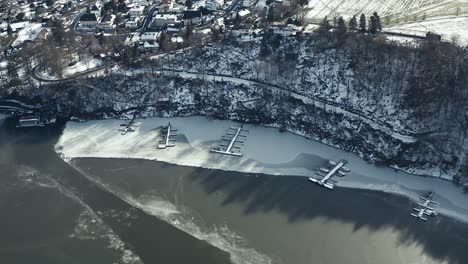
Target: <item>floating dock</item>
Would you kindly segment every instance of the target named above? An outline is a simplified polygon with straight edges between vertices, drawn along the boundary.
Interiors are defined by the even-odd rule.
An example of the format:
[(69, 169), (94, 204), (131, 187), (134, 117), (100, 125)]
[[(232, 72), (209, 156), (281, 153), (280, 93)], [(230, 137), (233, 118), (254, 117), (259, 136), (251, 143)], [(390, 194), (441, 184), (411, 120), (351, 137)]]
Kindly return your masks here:
[(134, 123), (136, 115), (137, 114), (133, 114), (132, 118), (130, 119), (128, 123), (120, 124), (121, 127), (125, 127), (123, 129), (119, 129), (120, 132), (121, 130), (121, 135), (125, 135), (129, 132), (133, 132), (136, 130), (133, 127), (137, 126)]
[(175, 147), (175, 141), (172, 137), (176, 136), (175, 134), (171, 134), (171, 132), (173, 132), (177, 131), (176, 129), (172, 129), (171, 123), (169, 122), (167, 127), (166, 128), (162, 130), (163, 134), (163, 140), (160, 141), (158, 145), (158, 149), (165, 149), (169, 147)]
[(334, 167), (330, 170), (326, 168), (321, 168), (319, 169), (321, 172), (328, 173), (324, 176), (320, 174), (317, 174), (318, 176), (323, 177), (321, 180), (319, 180), (315, 178), (307, 178), (311, 181), (325, 187), (329, 189), (333, 189), (334, 187), (334, 183), (336, 183), (337, 182), (331, 179), (335, 174), (339, 174), (339, 176), (345, 176), (345, 173), (349, 172), (350, 170), (344, 166), (347, 162), (346, 160), (342, 160), (337, 163), (329, 160), (329, 164)]
[(432, 192), (430, 192), (427, 197), (419, 197), (420, 199), (424, 201), (424, 203), (417, 203), (417, 205), (421, 207), (416, 207), (412, 209), (418, 213), (411, 213), (410, 215), (421, 220), (425, 221), (429, 220), (424, 216), (434, 216), (438, 215), (434, 208), (429, 206), (432, 204), (436, 205), (437, 204), (433, 199), (433, 198), (435, 194)]
[(212, 149), (211, 152), (221, 154), (235, 156), (240, 157), (243, 155), (239, 152), (234, 152), (233, 149), (240, 149), (239, 143), (240, 144), (245, 143), (238, 138), (245, 137), (247, 136), (241, 134), (244, 132), (248, 132), (247, 130), (243, 129), (243, 125), (239, 127), (230, 127), (231, 132), (227, 132), (226, 134), (226, 138), (221, 139), (230, 142), (226, 145), (222, 144), (217, 148)]

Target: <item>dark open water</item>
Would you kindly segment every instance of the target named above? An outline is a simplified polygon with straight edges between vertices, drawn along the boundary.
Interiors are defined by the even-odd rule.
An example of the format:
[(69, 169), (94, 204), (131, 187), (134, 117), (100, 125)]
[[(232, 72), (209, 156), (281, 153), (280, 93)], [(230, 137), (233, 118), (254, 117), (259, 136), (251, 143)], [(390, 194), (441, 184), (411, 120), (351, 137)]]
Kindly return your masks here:
[(110, 263), (159, 263), (230, 263), (228, 254), (179, 230), (172, 226), (129, 205), (117, 197), (93, 184), (57, 156), (52, 146), (56, 143), (61, 129), (38, 128), (19, 131), (1, 128), (0, 136), (0, 263), (70, 264), (75, 263), (103, 264)]

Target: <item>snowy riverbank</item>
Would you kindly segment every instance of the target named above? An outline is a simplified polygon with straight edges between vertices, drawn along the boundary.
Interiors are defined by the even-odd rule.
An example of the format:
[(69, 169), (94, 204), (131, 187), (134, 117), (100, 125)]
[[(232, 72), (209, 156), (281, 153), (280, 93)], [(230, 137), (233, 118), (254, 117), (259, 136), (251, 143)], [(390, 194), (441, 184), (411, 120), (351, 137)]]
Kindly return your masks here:
[[(404, 195), (414, 200), (420, 195), (424, 195), (426, 191), (435, 191), (436, 199), (440, 204), (438, 209), (440, 213), (468, 222), (468, 196), (450, 182), (437, 178), (416, 176), (389, 168), (384, 168), (369, 164), (355, 155), (291, 133), (281, 133), (276, 129), (248, 125), (244, 127), (250, 131), (241, 150), (244, 155), (242, 158), (219, 155), (210, 153), (211, 149), (219, 144), (221, 138), (230, 126), (237, 126), (236, 122), (212, 120), (200, 117), (189, 118), (153, 118), (136, 120), (136, 131), (122, 136), (119, 131), (121, 120), (108, 120), (92, 121), (81, 123), (69, 122), (56, 146), (57, 151), (61, 153), (64, 159), (83, 157), (118, 158), (131, 158), (156, 160), (180, 165), (219, 169), (253, 173), (261, 173), (277, 175), (311, 176), (321, 166), (325, 165), (328, 160), (345, 159), (349, 161), (350, 175), (339, 180), (337, 185), (351, 188), (376, 190)], [(157, 146), (160, 137), (160, 128), (170, 122), (178, 130), (177, 147), (158, 151)], [(305, 180), (303, 184), (312, 184)]]

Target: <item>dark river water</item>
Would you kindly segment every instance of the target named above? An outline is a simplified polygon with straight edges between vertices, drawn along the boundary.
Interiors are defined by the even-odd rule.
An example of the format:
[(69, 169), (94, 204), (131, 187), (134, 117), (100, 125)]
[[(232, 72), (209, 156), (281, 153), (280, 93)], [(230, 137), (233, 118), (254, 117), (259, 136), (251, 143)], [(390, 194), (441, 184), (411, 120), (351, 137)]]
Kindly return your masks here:
[(0, 133), (0, 263), (180, 263), (279, 263), (296, 264), (354, 263), (358, 264), (431, 263), (468, 263), (468, 226), (440, 216), (424, 223), (408, 216), (413, 204), (405, 198), (376, 192), (341, 189), (330, 191), (308, 183), (301, 177), (269, 176), (177, 166), (159, 162), (142, 160), (82, 158), (66, 163), (53, 150), (61, 129), (44, 128), (19, 131), (3, 127)]

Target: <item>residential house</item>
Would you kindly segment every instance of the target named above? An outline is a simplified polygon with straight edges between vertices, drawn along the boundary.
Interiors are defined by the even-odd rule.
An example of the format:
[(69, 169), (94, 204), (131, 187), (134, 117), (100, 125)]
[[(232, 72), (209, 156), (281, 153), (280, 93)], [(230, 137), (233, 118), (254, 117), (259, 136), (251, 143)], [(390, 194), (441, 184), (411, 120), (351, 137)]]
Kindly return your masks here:
[(156, 14), (153, 19), (151, 25), (152, 28), (158, 28), (167, 26), (169, 24), (173, 24), (177, 22), (178, 22), (177, 15), (173, 14)]
[(138, 17), (143, 15), (144, 13), (144, 11), (146, 7), (144, 6), (136, 6), (132, 8), (128, 11), (128, 14), (132, 17)]
[(90, 13), (86, 13), (82, 15), (80, 19), (80, 26), (83, 27), (96, 27), (97, 23), (97, 19), (95, 14)]
[(202, 12), (199, 10), (187, 10), (183, 12), (183, 19), (185, 23), (196, 24), (198, 24), (202, 22)]
[(161, 33), (159, 32), (148, 31), (144, 33), (140, 36), (140, 41), (144, 42), (147, 41), (157, 41), (159, 38)]
[(98, 28), (102, 30), (111, 30), (115, 28), (114, 24), (115, 18), (116, 16), (112, 14), (106, 14), (106, 15), (102, 17), (100, 21), (99, 20)]
[(141, 21), (140, 17), (134, 17), (130, 19), (125, 22), (125, 27), (131, 29), (135, 29), (139, 27), (140, 27), (141, 23)]

